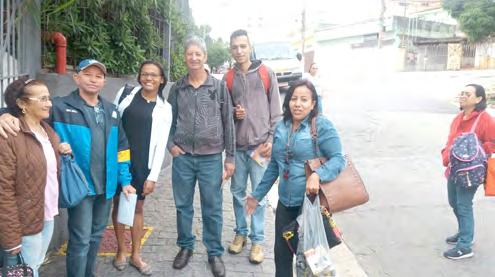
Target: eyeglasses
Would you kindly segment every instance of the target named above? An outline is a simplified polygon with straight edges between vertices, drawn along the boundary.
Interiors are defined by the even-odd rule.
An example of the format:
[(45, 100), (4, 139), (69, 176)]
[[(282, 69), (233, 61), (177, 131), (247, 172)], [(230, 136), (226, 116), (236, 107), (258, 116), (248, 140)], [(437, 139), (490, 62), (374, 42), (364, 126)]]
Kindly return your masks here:
[(26, 97), (26, 99), (27, 99), (40, 102), (41, 103), (45, 103), (49, 101), (51, 102), (52, 101), (52, 97), (50, 96), (43, 96), (39, 97)]
[(24, 85), (26, 86), (31, 82), (35, 80), (33, 79), (29, 79), (25, 81), (24, 80)]
[(473, 92), (466, 91), (462, 91), (458, 94), (461, 96), (465, 96), (469, 97), (472, 93)]
[(147, 78), (149, 77), (154, 78), (158, 78), (162, 76), (160, 74), (152, 73), (141, 73), (140, 76), (142, 78)]

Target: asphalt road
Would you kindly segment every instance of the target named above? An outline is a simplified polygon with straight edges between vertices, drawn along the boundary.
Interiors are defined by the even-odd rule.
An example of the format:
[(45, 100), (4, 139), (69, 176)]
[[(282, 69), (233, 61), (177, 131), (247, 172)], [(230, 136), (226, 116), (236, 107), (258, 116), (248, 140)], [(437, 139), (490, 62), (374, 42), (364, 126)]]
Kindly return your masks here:
[(336, 215), (336, 219), (342, 230), (347, 244), (364, 270), (372, 277), (445, 276), (495, 276), (495, 263), (493, 230), (495, 230), (495, 198), (485, 198), (481, 187), (475, 199), (475, 233), (474, 258), (460, 261), (446, 260), (441, 253), (450, 248), (443, 240), (456, 232), (456, 222), (447, 201), (446, 183), (441, 162), (440, 152), (447, 138), (450, 122), (459, 110), (453, 104), (457, 92), (470, 82), (481, 83), (487, 87), (495, 85), (494, 71), (471, 71), (466, 72), (404, 73), (382, 76), (372, 76), (358, 80), (326, 79), (328, 91), (324, 100), (324, 110), (339, 130), (345, 150), (351, 155), (364, 180), (371, 197), (370, 202), (365, 205)]

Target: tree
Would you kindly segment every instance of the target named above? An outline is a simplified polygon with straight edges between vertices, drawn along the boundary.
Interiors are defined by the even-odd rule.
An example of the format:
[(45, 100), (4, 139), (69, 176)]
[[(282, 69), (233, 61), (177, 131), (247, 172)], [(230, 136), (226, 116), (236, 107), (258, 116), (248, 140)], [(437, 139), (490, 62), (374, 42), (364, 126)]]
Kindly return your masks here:
[(443, 6), (452, 16), (458, 20), (462, 31), (467, 35), (469, 40), (473, 42), (478, 42), (490, 39), (495, 37), (495, 2), (492, 0), (444, 0)]
[(230, 53), (229, 53), (227, 44), (225, 43), (220, 39), (218, 39), (210, 44), (208, 47), (208, 63), (212, 69), (213, 67), (217, 68), (222, 65), (227, 61), (230, 59)]
[(230, 54), (228, 48), (228, 44), (220, 38), (216, 39), (212, 39), (210, 35), (211, 29), (210, 25), (201, 25), (195, 30), (195, 34), (203, 38), (206, 44), (207, 48), (208, 56), (208, 60), (207, 62), (211, 68), (217, 68), (223, 64), (230, 59)]

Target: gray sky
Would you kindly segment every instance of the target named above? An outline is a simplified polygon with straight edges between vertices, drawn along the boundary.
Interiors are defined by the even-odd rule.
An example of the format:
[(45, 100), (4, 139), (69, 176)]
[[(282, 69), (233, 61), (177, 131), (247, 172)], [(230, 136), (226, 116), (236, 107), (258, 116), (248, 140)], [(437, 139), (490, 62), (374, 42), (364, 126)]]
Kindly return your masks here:
[(232, 31), (241, 28), (251, 31), (255, 30), (260, 38), (286, 36), (300, 26), (301, 13), (304, 1), (306, 2), (307, 12), (307, 20), (311, 20), (331, 22), (336, 23), (346, 23), (358, 21), (372, 17), (378, 17), (380, 0), (260, 0), (190, 0), (189, 2), (192, 10), (193, 16), (197, 25), (207, 24), (213, 28), (211, 34), (214, 39), (220, 37), (227, 39)]

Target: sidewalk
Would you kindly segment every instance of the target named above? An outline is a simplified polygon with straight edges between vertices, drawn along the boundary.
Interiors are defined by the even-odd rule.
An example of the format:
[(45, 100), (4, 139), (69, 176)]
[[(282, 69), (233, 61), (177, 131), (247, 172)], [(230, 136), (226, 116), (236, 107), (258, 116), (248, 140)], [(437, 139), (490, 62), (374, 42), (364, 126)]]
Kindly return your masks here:
[[(179, 249), (176, 245), (176, 217), (175, 208), (170, 181), (170, 168), (163, 170), (159, 180), (159, 184), (152, 196), (147, 198), (145, 204), (145, 226), (153, 226), (153, 231), (144, 244), (142, 250), (143, 260), (153, 267), (153, 276), (176, 276), (195, 277), (212, 276), (208, 262), (205, 248), (201, 240), (202, 229), (199, 194), (196, 190), (194, 203), (195, 211), (193, 231), (196, 236), (196, 249), (188, 265), (183, 270), (176, 270), (172, 268), (172, 262)], [(251, 265), (248, 260), (250, 245), (249, 243), (242, 253), (235, 255), (231, 255), (226, 251), (223, 257), (227, 272), (227, 276), (246, 277), (266, 277), (275, 275), (275, 271), (273, 255), (274, 231), (274, 210), (270, 206), (266, 210), (266, 230), (265, 261), (259, 265)], [(332, 256), (337, 267), (339, 277), (365, 277), (366, 275), (357, 263), (353, 255), (344, 244), (332, 249)], [(224, 223), (222, 240), (226, 249), (233, 238), (235, 223), (232, 207), (232, 199), (228, 183), (225, 183), (223, 191), (223, 207)], [(107, 277), (118, 276), (142, 276), (133, 267), (128, 267), (123, 271), (117, 271), (112, 265), (113, 257), (109, 256), (98, 257), (97, 266), (99, 275)], [(50, 257), (50, 262), (42, 267), (40, 271), (40, 276), (59, 277), (65, 276), (65, 256), (54, 256)], [(270, 197), (271, 203), (276, 202), (276, 192)]]

